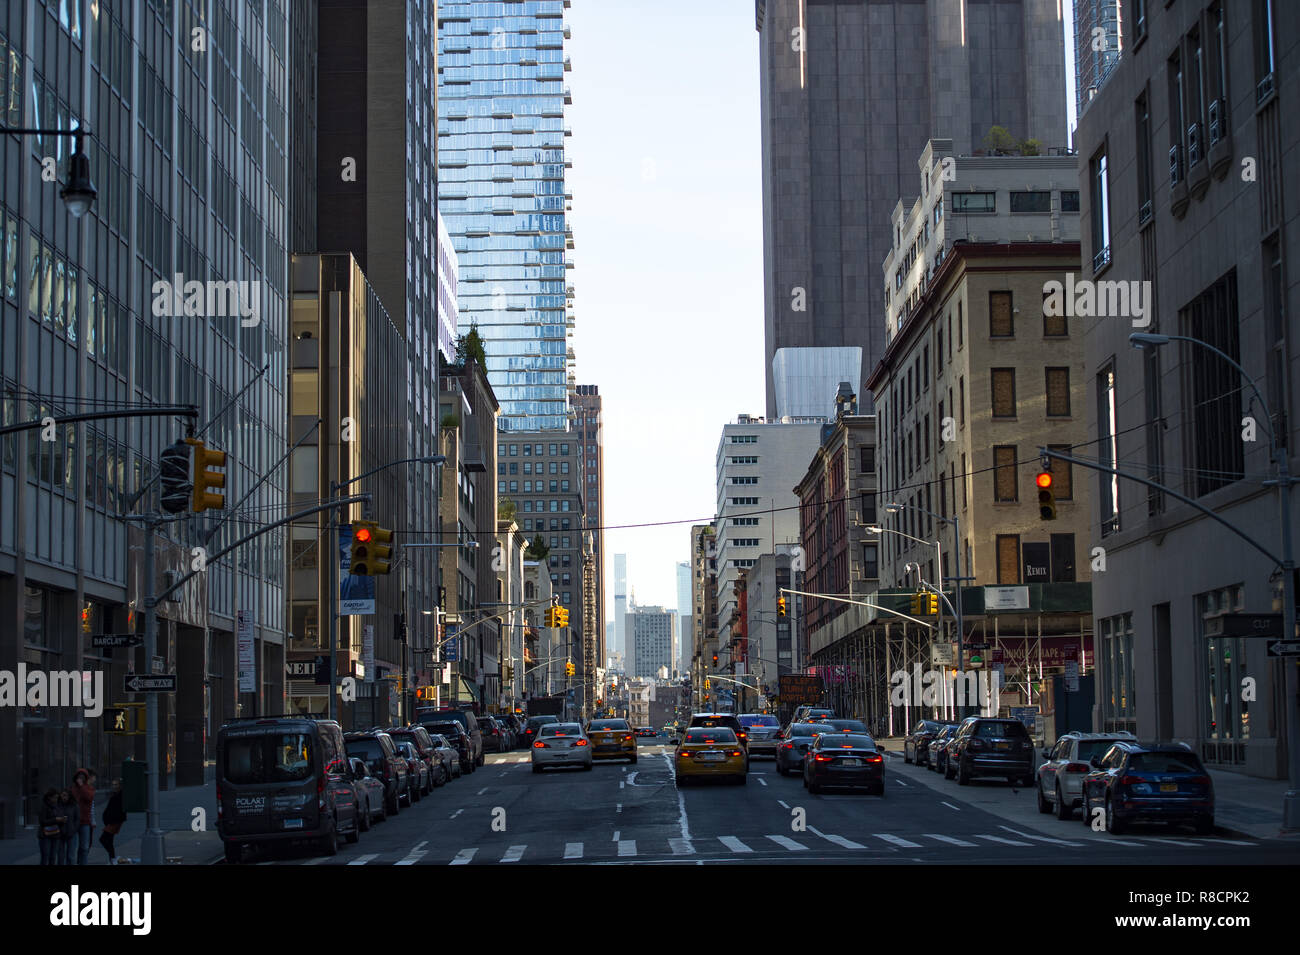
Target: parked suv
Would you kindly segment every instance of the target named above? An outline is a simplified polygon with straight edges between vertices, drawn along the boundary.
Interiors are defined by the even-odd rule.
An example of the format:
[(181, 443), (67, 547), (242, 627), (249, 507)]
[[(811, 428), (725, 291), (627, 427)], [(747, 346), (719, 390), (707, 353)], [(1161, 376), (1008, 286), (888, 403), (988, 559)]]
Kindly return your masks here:
[(1120, 740), (1136, 740), (1130, 732), (1122, 731), (1114, 733), (1097, 733), (1069, 732), (1060, 737), (1054, 746), (1043, 752), (1044, 761), (1037, 769), (1037, 806), (1041, 813), (1055, 812), (1058, 819), (1065, 820), (1072, 818), (1074, 809), (1082, 802), (1082, 780), (1094, 769), (1090, 762), (1094, 756), (1104, 755), (1112, 744)]
[(476, 765), (472, 740), (460, 722), (453, 720), (448, 720), (441, 722), (430, 722), (423, 724), (427, 731), (432, 735), (440, 735), (445, 737), (450, 746), (457, 751), (462, 773), (466, 774), (474, 772)]
[(428, 768), (429, 782), (430, 788), (444, 783), (441, 763), (430, 735), (423, 726), (413, 726), (391, 727), (385, 730), (397, 744), (406, 741), (411, 742)]
[(1034, 784), (1034, 747), (1024, 723), (1016, 719), (973, 717), (967, 719), (959, 730), (950, 749), (949, 764), (945, 774), (949, 778), (956, 776), (959, 785), (965, 785), (976, 776), (1003, 776), (1010, 782), (1029, 786)]
[(508, 735), (503, 725), (494, 716), (479, 716), (477, 720), (479, 730), (483, 740), (485, 750), (490, 749), (495, 752), (500, 753), (507, 751), (509, 747)]
[(454, 707), (424, 707), (416, 709), (416, 722), (426, 727), (430, 733), (442, 731), (429, 729), (430, 724), (441, 723), (451, 720), (458, 722), (470, 739), (473, 766), (483, 766), (485, 758), (484, 743), (475, 714), (471, 710)]
[(347, 755), (363, 759), (372, 772), (385, 783), (386, 812), (390, 815), (396, 815), (400, 810), (400, 803), (403, 799), (411, 806), (411, 791), (408, 777), (409, 771), (407, 762), (398, 752), (392, 739), (386, 732), (378, 731), (347, 733), (344, 737)]
[(1083, 780), (1083, 821), (1091, 826), (1093, 810), (1104, 807), (1106, 830), (1113, 834), (1121, 834), (1134, 822), (1192, 823), (1199, 835), (1209, 835), (1214, 829), (1215, 801), (1212, 779), (1197, 756), (1187, 744), (1153, 743), (1118, 741), (1102, 756), (1093, 756), (1091, 763), (1094, 768)]
[(336, 855), (338, 834), (345, 833), (349, 842), (357, 842), (360, 814), (341, 729), (337, 722), (303, 717), (268, 717), (233, 720), (218, 730), (216, 772), (217, 829), (225, 848), (227, 863), (241, 862), (244, 846), (291, 840), (312, 840), (323, 854)]

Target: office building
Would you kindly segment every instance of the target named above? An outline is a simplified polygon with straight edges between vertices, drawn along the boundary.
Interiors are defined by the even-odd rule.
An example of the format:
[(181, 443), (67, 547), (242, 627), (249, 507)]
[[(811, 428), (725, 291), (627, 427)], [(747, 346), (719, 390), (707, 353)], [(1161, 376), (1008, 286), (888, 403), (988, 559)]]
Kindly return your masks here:
[(653, 681), (659, 679), (661, 667), (667, 669), (670, 676), (673, 668), (672, 656), (675, 612), (659, 606), (634, 606), (627, 615), (626, 627), (629, 638), (626, 668), (631, 677)]
[(591, 537), (592, 567), (595, 605), (593, 626), (597, 641), (595, 659), (603, 666), (607, 650), (605, 635), (606, 630), (604, 520), (603, 515), (604, 495), (603, 421), (602, 402), (597, 385), (577, 385), (571, 398), (572, 434), (577, 439), (583, 461), (584, 492), (582, 498), (586, 526)]
[(951, 138), (959, 154), (979, 148), (994, 125), (1004, 127), (1014, 141), (1037, 139), (1043, 151), (1066, 144), (1063, 24), (1060, 0), (1007, 0), (997, 3), (960, 0), (817, 0), (757, 0), (762, 136), (766, 413), (772, 419), (806, 412), (778, 402), (778, 371), (788, 375), (802, 363), (789, 356), (776, 360), (781, 350), (862, 348), (859, 372), (849, 375), (837, 356), (815, 356), (806, 364), (825, 366), (822, 385), (809, 384), (791, 393), (823, 400), (845, 379), (863, 395), (864, 411), (870, 412), (864, 382), (884, 352), (884, 310), (876, 291), (876, 270), (890, 244), (889, 211), (911, 184), (914, 159), (931, 135)]
[(692, 598), (692, 575), (690, 562), (685, 561), (676, 563), (677, 595), (676, 617), (678, 629), (674, 657), (674, 669), (679, 672), (687, 672), (692, 654), (692, 627), (693, 621)]
[(711, 523), (706, 525), (692, 525), (690, 543), (692, 582), (692, 628), (694, 643), (689, 669), (693, 704), (698, 708), (703, 701), (705, 675), (714, 664), (713, 658), (717, 651), (717, 551), (715, 526)]
[[(1123, 38), (1120, 28), (1121, 10), (1120, 0), (1072, 0), (1074, 8), (1075, 82), (1077, 115), (1082, 115), (1122, 54)], [(1142, 0), (1127, 0), (1140, 10), (1144, 5)]]
[(627, 598), (627, 554), (614, 554), (614, 622), (615, 634), (612, 650), (622, 654), (626, 653), (625, 619), (628, 607)]

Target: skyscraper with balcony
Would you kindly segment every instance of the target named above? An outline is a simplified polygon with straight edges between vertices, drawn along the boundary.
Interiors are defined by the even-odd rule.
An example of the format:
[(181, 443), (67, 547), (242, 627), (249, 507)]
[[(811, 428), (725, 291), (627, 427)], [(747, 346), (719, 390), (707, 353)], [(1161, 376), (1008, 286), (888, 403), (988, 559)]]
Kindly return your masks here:
[(563, 74), (570, 68), (563, 49), (568, 30), (562, 16), (569, 0), (534, 0), (526, 4), (463, 0), (444, 0), (439, 9), (440, 83), (438, 102), (439, 203), (460, 260), (460, 326), (477, 325), (484, 342), (490, 382), (501, 405), (500, 430), (533, 432), (566, 429), (568, 411), (572, 288), (568, 250), (572, 248), (566, 173), (564, 106), (571, 102)]

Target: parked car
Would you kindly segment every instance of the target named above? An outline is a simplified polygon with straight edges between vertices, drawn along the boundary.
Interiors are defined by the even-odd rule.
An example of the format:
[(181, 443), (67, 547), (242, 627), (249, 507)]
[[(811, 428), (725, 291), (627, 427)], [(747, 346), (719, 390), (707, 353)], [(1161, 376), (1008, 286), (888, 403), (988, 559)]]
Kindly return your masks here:
[(531, 744), (532, 773), (541, 773), (544, 768), (567, 765), (578, 765), (589, 772), (593, 767), (593, 748), (579, 723), (556, 723), (543, 724), (538, 731), (536, 740)]
[(311, 841), (325, 855), (336, 855), (339, 833), (355, 843), (361, 827), (357, 795), (346, 760), (345, 742), (338, 722), (300, 717), (269, 717), (233, 720), (218, 729), (216, 771), (217, 829), (223, 843), (228, 864), (242, 861), (244, 847), (293, 840)]
[(824, 788), (864, 788), (877, 795), (884, 796), (884, 754), (872, 738), (866, 734), (830, 732), (818, 735), (803, 758), (803, 782), (810, 793), (817, 794)]
[(633, 765), (638, 759), (636, 736), (642, 735), (639, 730), (634, 737), (633, 731), (627, 720), (610, 718), (591, 720), (586, 727), (586, 734), (591, 744), (593, 758), (610, 759), (628, 759)]
[(919, 766), (927, 764), (929, 759), (929, 745), (938, 734), (943, 727), (950, 724), (945, 721), (929, 719), (923, 719), (916, 723), (904, 741), (904, 763), (914, 763)]
[(1094, 769), (1090, 762), (1094, 756), (1104, 755), (1113, 743), (1122, 740), (1136, 740), (1129, 732), (1105, 733), (1070, 732), (1061, 736), (1053, 747), (1043, 751), (1044, 762), (1036, 769), (1037, 806), (1041, 813), (1055, 812), (1058, 819), (1065, 820), (1072, 818), (1074, 809), (1082, 803), (1082, 779)]
[(963, 722), (949, 751), (949, 768), (945, 775), (955, 775), (960, 786), (978, 776), (1003, 776), (1013, 784), (1017, 782), (1027, 787), (1034, 784), (1034, 748), (1024, 723), (1016, 719), (973, 717)]
[(737, 718), (748, 734), (748, 752), (750, 756), (775, 756), (777, 740), (781, 728), (776, 717), (768, 714), (742, 714)]
[(364, 760), (357, 757), (349, 757), (349, 765), (360, 808), (360, 831), (368, 831), (376, 819), (383, 822), (387, 817), (384, 781), (372, 773)]
[(524, 727), (524, 737), (521, 745), (532, 748), (531, 747), (536, 738), (537, 733), (540, 727), (549, 723), (559, 722), (559, 718), (553, 715), (545, 715), (530, 716), (527, 720)]
[(441, 785), (450, 778), (442, 773), (430, 735), (423, 726), (409, 725), (402, 727), (391, 727), (386, 730), (397, 744), (406, 741), (411, 742), (426, 766), (429, 783), (424, 791), (425, 795), (435, 787)]
[(522, 722), (515, 714), (510, 713), (497, 714), (497, 719), (503, 723), (508, 731), (511, 748), (516, 748), (522, 743)]
[(479, 730), (482, 736), (485, 751), (489, 750), (499, 753), (509, 750), (507, 734), (503, 726), (493, 716), (481, 716), (477, 718)]
[(1174, 825), (1191, 823), (1200, 836), (1214, 831), (1215, 798), (1212, 780), (1199, 758), (1187, 744), (1145, 743), (1124, 740), (1113, 743), (1104, 755), (1092, 757), (1093, 771), (1084, 777), (1082, 803), (1084, 824), (1091, 825), (1094, 808), (1104, 808), (1106, 831), (1119, 835), (1138, 822), (1162, 822)]
[(483, 766), (485, 758), (484, 742), (478, 724), (478, 720), (472, 711), (460, 707), (421, 707), (416, 709), (416, 722), (425, 727), (430, 733), (438, 731), (430, 728), (431, 724), (440, 724), (452, 720), (459, 723), (468, 737), (474, 767)]
[(442, 767), (444, 782), (449, 782), (454, 778), (458, 778), (462, 773), (462, 769), (460, 755), (456, 747), (441, 734), (429, 734), (434, 749), (434, 753)]
[(715, 778), (726, 778), (737, 784), (747, 783), (747, 756), (737, 734), (729, 727), (715, 720), (714, 725), (689, 727), (674, 754), (675, 781), (679, 789), (692, 779)]
[(400, 811), (400, 802), (405, 799), (410, 806), (410, 785), (408, 779), (409, 772), (406, 760), (399, 755), (391, 737), (380, 730), (345, 734), (346, 755), (362, 758), (374, 774), (384, 781), (386, 789), (386, 807), (389, 815), (397, 815)]
[(778, 740), (775, 757), (777, 773), (784, 776), (796, 771), (802, 771), (803, 757), (818, 736), (827, 732), (829, 728), (826, 724), (795, 723), (786, 728), (781, 734)]
[(406, 760), (408, 767), (408, 805), (420, 800), (424, 794), (432, 791), (431, 777), (428, 765), (409, 740), (395, 741), (398, 754)]
[(474, 772), (476, 768), (476, 763), (473, 756), (473, 748), (472, 739), (465, 731), (462, 724), (453, 720), (442, 722), (436, 722), (423, 724), (430, 735), (442, 735), (457, 752), (463, 774), (469, 774)]
[(926, 765), (930, 770), (942, 772), (946, 771), (949, 746), (961, 724), (957, 723), (951, 723), (943, 726), (935, 737), (929, 744)]

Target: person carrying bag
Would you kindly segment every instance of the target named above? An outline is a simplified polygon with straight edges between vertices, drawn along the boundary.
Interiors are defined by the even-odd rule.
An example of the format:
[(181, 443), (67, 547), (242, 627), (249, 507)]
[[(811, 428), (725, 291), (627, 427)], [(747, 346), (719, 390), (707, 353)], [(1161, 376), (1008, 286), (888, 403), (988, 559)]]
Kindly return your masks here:
[(127, 818), (127, 814), (125, 810), (121, 783), (121, 779), (113, 779), (111, 786), (111, 795), (102, 815), (104, 825), (99, 841), (107, 851), (110, 865), (116, 864), (116, 858), (114, 840)]

